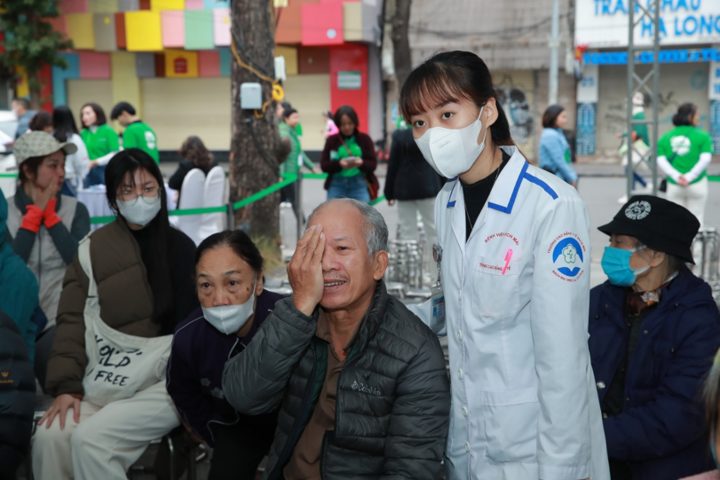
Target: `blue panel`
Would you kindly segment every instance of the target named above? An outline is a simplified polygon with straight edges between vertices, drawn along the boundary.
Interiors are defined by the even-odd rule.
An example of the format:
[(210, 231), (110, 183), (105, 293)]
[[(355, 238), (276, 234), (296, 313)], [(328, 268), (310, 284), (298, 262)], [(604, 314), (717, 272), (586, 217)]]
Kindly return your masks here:
[(220, 55), (220, 73), (222, 77), (230, 77), (231, 73), (231, 52), (229, 48), (218, 48)]
[(225, 8), (230, 8), (230, 4), (229, 0), (204, 0), (204, 9)]
[(79, 56), (75, 53), (61, 53), (60, 55), (64, 57), (68, 64), (68, 68), (64, 69), (57, 67), (52, 68), (53, 105), (56, 106), (63, 105), (67, 105), (66, 86), (65, 80), (70, 79), (75, 79), (80, 78), (79, 69)]

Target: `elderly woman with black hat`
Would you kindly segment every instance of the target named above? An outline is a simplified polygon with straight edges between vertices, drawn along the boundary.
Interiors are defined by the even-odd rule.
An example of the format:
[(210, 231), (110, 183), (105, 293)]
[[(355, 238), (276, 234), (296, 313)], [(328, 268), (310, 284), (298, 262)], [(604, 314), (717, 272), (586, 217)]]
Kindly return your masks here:
[(612, 479), (633, 479), (674, 480), (705, 471), (712, 461), (707, 454), (707, 440), (701, 404), (697, 401), (703, 380), (712, 365), (712, 359), (720, 344), (720, 315), (709, 285), (697, 277), (687, 268), (686, 263), (694, 263), (691, 248), (700, 225), (696, 217), (685, 208), (667, 200), (651, 196), (635, 196), (628, 201), (609, 224), (598, 228), (611, 237), (603, 255), (602, 266), (609, 280), (591, 291), (589, 331), (589, 347), (602, 411)]

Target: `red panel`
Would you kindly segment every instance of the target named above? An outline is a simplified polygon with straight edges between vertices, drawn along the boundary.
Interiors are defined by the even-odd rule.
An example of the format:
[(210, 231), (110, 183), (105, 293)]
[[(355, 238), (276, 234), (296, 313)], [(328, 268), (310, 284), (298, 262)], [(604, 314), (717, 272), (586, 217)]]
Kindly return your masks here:
[(125, 16), (123, 12), (115, 13), (115, 24), (116, 40), (116, 44), (118, 49), (126, 49), (126, 35)]
[(326, 74), (330, 72), (329, 60), (330, 52), (329, 48), (317, 47), (302, 47), (298, 47), (298, 74)]
[(5, 35), (4, 31), (0, 31), (0, 53), (5, 53), (5, 48), (4, 44), (5, 40)]
[(198, 51), (198, 61), (199, 77), (221, 77), (220, 64), (220, 58), (219, 51), (215, 50), (205, 50), (201, 51)]
[(343, 7), (341, 3), (335, 4), (307, 4), (302, 6), (302, 45), (309, 46), (318, 46), (341, 45), (344, 43), (343, 34)]
[(50, 65), (44, 65), (39, 72), (39, 76), (41, 87), (41, 97), (43, 101), (41, 108), (51, 114), (53, 110), (52, 91), (52, 70)]
[[(350, 105), (355, 109), (358, 115), (360, 124), (360, 131), (367, 133), (368, 129), (369, 109), (368, 70), (368, 55), (366, 47), (359, 45), (346, 45), (344, 46), (330, 48), (330, 71), (331, 93), (331, 107), (333, 111), (344, 105)], [(361, 75), (361, 88), (357, 90), (339, 90), (338, 85), (338, 73), (342, 71), (359, 71)]]
[(58, 4), (59, 10), (62, 15), (76, 13), (84, 13), (88, 12), (88, 4), (87, 0), (63, 0)]
[(65, 15), (60, 15), (62, 16), (51, 18), (53, 17), (44, 17), (43, 20), (51, 24), (53, 30), (62, 33), (64, 37), (67, 34), (66, 19)]
[(289, 0), (288, 7), (280, 8), (276, 9), (276, 18), (279, 18), (276, 30), (276, 44), (299, 44), (302, 40), (302, 28), (301, 15), (302, 5), (307, 4), (317, 4), (320, 0)]
[(80, 78), (85, 79), (110, 79), (111, 75), (110, 54), (102, 52), (83, 51), (78, 53), (79, 57), (79, 62)]
[(155, 53), (155, 76), (159, 78), (162, 77), (166, 77), (165, 55), (162, 53)]
[(139, 0), (139, 9), (142, 10), (151, 10), (151, 0)]

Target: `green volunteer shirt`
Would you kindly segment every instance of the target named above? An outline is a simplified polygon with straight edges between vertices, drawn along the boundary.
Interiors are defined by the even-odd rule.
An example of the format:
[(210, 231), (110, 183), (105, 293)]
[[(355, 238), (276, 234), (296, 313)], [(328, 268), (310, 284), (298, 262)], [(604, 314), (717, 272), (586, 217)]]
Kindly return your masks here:
[[(354, 136), (345, 140), (343, 145), (336, 151), (330, 151), (330, 159), (333, 161), (339, 161), (346, 158), (355, 157), (362, 158), (362, 150), (356, 141)], [(334, 175), (347, 178), (362, 175), (358, 167), (348, 169), (343, 169), (338, 173)]]
[(86, 128), (81, 131), (81, 137), (86, 146), (90, 160), (95, 160), (104, 156), (111, 152), (119, 150), (119, 138), (116, 132), (108, 125), (104, 124), (96, 128), (94, 133), (91, 128)]
[[(697, 164), (702, 153), (714, 153), (713, 141), (711, 135), (705, 131), (693, 126), (679, 126), (664, 134), (660, 139), (658, 145), (658, 156), (665, 156), (675, 169), (682, 174), (688, 173)], [(706, 172), (702, 172), (700, 176), (691, 183), (696, 183), (706, 177)], [(667, 176), (668, 183), (677, 184), (674, 180)]]
[(123, 149), (135, 148), (139, 148), (147, 153), (159, 164), (159, 155), (157, 147), (157, 139), (153, 130), (145, 123), (139, 120), (127, 126), (123, 134)]

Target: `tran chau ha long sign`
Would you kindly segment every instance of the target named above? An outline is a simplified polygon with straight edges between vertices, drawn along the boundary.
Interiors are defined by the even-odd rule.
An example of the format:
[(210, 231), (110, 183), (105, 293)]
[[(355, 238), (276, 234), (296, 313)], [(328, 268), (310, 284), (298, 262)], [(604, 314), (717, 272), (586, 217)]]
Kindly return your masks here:
[[(720, 50), (713, 48), (706, 48), (704, 49), (689, 49), (663, 50), (659, 52), (659, 63), (688, 63), (720, 61)], [(626, 65), (628, 62), (628, 52), (594, 52), (583, 54), (583, 61), (584, 65)], [(635, 62), (641, 64), (652, 64), (654, 59), (652, 50), (635, 53)]]
[[(705, 43), (720, 43), (720, 0), (660, 0), (661, 9), (660, 22), (660, 41), (662, 45), (685, 45)], [(577, 45), (589, 44), (589, 48), (614, 47), (624, 47), (628, 46), (629, 10), (630, 0), (577, 0), (575, 39)], [(651, 18), (645, 16), (634, 30), (634, 41), (636, 45), (649, 46), (653, 44), (654, 28)], [(654, 0), (640, 0), (641, 5), (654, 13)], [(642, 14), (642, 10), (636, 6), (636, 20)]]

